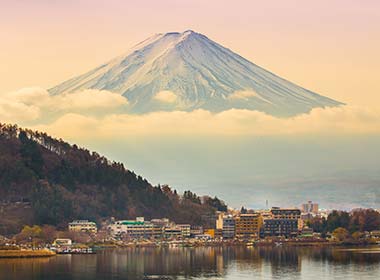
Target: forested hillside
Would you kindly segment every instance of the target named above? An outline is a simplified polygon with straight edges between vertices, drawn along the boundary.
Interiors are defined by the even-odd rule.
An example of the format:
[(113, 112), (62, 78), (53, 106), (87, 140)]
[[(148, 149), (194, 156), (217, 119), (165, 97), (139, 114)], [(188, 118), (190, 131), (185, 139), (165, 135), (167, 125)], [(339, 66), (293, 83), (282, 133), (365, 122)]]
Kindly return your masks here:
[(153, 186), (145, 179), (128, 170), (120, 163), (112, 162), (98, 154), (53, 138), (46, 134), (25, 129), (21, 129), (14, 125), (0, 125), (0, 201), (1, 205), (0, 226), (0, 233), (6, 233), (17, 232), (24, 223), (49, 224), (63, 226), (72, 219), (84, 219), (97, 220), (108, 217), (125, 218), (133, 218), (139, 214), (148, 218), (167, 217), (177, 222), (200, 224), (202, 215), (213, 214), (217, 208), (224, 210), (226, 206), (217, 198), (207, 198), (202, 201), (195, 194), (188, 192), (181, 196), (167, 186)]

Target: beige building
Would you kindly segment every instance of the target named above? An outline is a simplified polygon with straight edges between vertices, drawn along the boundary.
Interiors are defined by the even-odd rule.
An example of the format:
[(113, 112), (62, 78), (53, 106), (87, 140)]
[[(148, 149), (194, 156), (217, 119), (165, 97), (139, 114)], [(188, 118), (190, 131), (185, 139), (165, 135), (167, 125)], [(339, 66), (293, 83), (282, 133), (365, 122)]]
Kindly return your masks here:
[(190, 237), (191, 233), (191, 225), (189, 224), (177, 224), (176, 227), (178, 227), (181, 231), (181, 235), (184, 237)]
[(71, 246), (72, 244), (72, 240), (70, 239), (66, 239), (60, 238), (62, 239), (55, 239), (53, 243), (52, 244), (53, 246), (62, 247), (67, 246)]
[(216, 229), (222, 230), (223, 228), (223, 221), (224, 213), (222, 212), (217, 212), (216, 217)]
[(80, 232), (85, 232), (96, 233), (97, 231), (97, 226), (95, 222), (93, 222), (86, 220), (74, 220), (74, 221), (68, 224), (68, 227), (69, 231)]
[(252, 213), (254, 214), (241, 214), (235, 218), (235, 233), (237, 238), (249, 239), (256, 238), (259, 236), (259, 232), (261, 227), (262, 227), (262, 220), (261, 215), (257, 213)]

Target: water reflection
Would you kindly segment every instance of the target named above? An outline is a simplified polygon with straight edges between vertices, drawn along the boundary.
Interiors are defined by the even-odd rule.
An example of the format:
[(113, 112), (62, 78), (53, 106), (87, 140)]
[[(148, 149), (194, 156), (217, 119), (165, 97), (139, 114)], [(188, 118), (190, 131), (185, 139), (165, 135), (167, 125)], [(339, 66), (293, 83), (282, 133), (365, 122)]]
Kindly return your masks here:
[(206, 278), (237, 279), (257, 277), (267, 279), (332, 279), (337, 276), (349, 278), (355, 278), (364, 277), (368, 279), (380, 274), (380, 251), (366, 250), (342, 250), (342, 248), (319, 248), (303, 247), (299, 248), (285, 247), (262, 247), (256, 248), (234, 247), (205, 247), (203, 248), (187, 248), (165, 249), (150, 248), (140, 249), (121, 249), (109, 251), (102, 251), (95, 255), (62, 255), (51, 258), (33, 259), (0, 259), (0, 279), (56, 279), (60, 280), (83, 279), (143, 279), (148, 275), (159, 275), (175, 279), (191, 278), (200, 279)]

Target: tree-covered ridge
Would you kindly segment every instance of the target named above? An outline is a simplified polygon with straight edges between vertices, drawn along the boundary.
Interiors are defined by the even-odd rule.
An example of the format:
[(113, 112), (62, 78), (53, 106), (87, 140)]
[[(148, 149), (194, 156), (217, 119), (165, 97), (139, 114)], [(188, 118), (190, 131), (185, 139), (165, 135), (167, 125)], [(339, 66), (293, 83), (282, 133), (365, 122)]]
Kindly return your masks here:
[(371, 209), (356, 209), (350, 212), (340, 211), (335, 210), (330, 213), (327, 218), (315, 217), (308, 221), (308, 224), (314, 231), (322, 233), (323, 236), (328, 232), (333, 232), (337, 229), (345, 229), (347, 232), (352, 234), (360, 232), (371, 232), (369, 231), (379, 230), (380, 226), (380, 214), (378, 211)]
[(44, 133), (19, 128), (14, 125), (0, 125), (0, 200), (4, 203), (25, 201), (30, 202), (33, 213), (34, 222), (40, 224), (62, 225), (72, 219), (98, 219), (106, 217), (131, 218), (140, 215), (150, 218), (163, 217), (168, 217), (178, 222), (201, 223), (201, 215), (213, 213), (216, 209), (223, 208), (224, 203), (217, 199), (206, 199), (202, 204), (194, 193), (190, 198), (186, 194), (181, 197), (167, 186), (153, 186), (145, 179), (126, 169), (122, 163), (112, 162), (99, 154), (51, 137)]

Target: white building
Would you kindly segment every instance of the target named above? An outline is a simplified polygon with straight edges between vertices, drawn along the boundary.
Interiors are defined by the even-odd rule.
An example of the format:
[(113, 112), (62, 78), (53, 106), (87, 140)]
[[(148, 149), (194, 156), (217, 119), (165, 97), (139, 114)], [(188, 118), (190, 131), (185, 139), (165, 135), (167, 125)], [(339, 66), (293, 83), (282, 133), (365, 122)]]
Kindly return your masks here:
[(162, 227), (147, 221), (144, 221), (144, 217), (137, 217), (136, 220), (124, 220), (116, 221), (108, 227), (112, 235), (117, 236), (124, 236), (128, 238), (135, 239), (146, 239), (157, 238), (162, 236)]
[(72, 244), (72, 240), (70, 239), (66, 239), (62, 238), (60, 239), (56, 239), (52, 244), (53, 246), (62, 247), (71, 246)]

